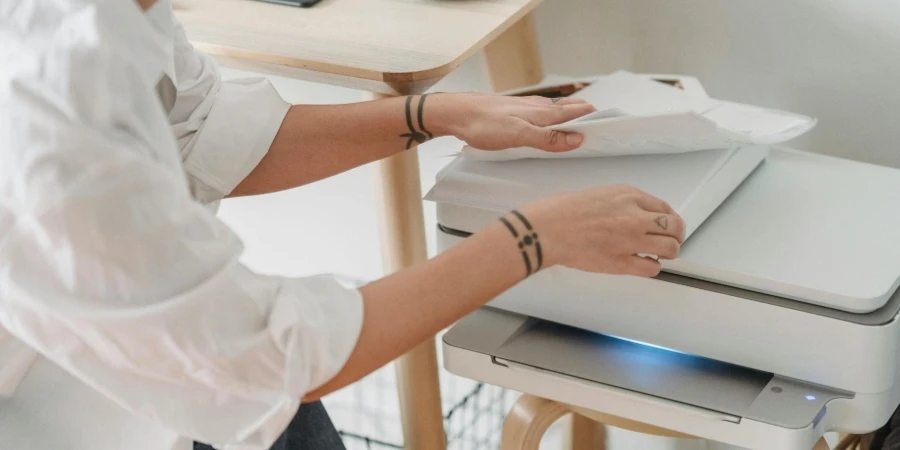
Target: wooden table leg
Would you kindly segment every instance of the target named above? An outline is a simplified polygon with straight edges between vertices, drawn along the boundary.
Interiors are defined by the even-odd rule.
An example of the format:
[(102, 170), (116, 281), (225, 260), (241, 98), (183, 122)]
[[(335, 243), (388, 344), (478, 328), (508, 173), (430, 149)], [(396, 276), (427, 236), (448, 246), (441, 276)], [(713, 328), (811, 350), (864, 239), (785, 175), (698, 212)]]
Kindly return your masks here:
[[(377, 189), (376, 198), (385, 273), (392, 273), (427, 258), (418, 159), (416, 149), (410, 150), (378, 162)], [(443, 450), (446, 446), (441, 405), (435, 342), (431, 339), (395, 361), (405, 447), (414, 450)], [(538, 48), (533, 16), (529, 14), (491, 43), (485, 51), (494, 89), (500, 90), (539, 82), (544, 76)]]
[[(376, 178), (376, 207), (379, 219), (382, 257), (385, 274), (392, 273), (428, 258), (427, 251), (417, 150), (413, 148), (378, 162)], [(405, 448), (411, 450), (443, 450), (446, 446), (441, 403), (435, 340), (429, 339), (397, 360), (395, 364)]]
[[(535, 22), (534, 13), (530, 13), (485, 47), (484, 53), (493, 89), (498, 92), (504, 91), (541, 82), (545, 78)], [(583, 446), (598, 442), (601, 438), (605, 439), (605, 430), (602, 424), (576, 414), (573, 418), (572, 425), (566, 440), (571, 446), (570, 450), (580, 450)]]
[(545, 77), (535, 25), (534, 13), (530, 13), (485, 47), (484, 53), (493, 89), (498, 92), (538, 83)]
[(549, 427), (560, 418), (570, 411), (565, 405), (552, 401), (532, 396), (524, 393), (519, 398), (508, 414), (504, 422), (502, 431), (501, 450), (538, 450), (542, 438)]

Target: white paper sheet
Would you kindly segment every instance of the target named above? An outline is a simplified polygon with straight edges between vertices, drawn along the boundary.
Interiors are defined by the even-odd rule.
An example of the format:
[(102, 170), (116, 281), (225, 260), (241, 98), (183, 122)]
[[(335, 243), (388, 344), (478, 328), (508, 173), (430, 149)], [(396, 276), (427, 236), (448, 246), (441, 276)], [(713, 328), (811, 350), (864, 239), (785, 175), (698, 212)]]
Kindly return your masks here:
[(559, 193), (586, 189), (598, 186), (623, 183), (634, 186), (669, 203), (675, 209), (680, 213), (703, 186), (735, 153), (736, 149), (720, 149), (698, 152), (652, 156), (624, 156), (585, 160), (564, 159), (560, 160), (546, 160), (526, 159), (501, 163), (479, 161), (462, 156), (442, 170), (434, 187), (426, 196), (425, 200), (504, 212), (536, 199)]
[(573, 98), (580, 98), (594, 105), (598, 110), (619, 109), (631, 115), (657, 114), (669, 112), (685, 112), (694, 110), (698, 106), (701, 110), (708, 108), (705, 101), (692, 97), (684, 90), (628, 72), (620, 71), (607, 76), (599, 78), (589, 86), (572, 95)]
[[(772, 144), (784, 142), (805, 133), (815, 126), (816, 120), (807, 116), (709, 98), (696, 78), (653, 75), (637, 75), (626, 72), (617, 72), (611, 75), (592, 79), (592, 84), (572, 95), (588, 101), (598, 108), (599, 112), (566, 123), (549, 127), (556, 130), (581, 133), (586, 137), (582, 147), (572, 152), (550, 153), (531, 148), (519, 148), (500, 151), (484, 151), (468, 147), (462, 149), (464, 153), (476, 159), (498, 161), (528, 158), (561, 159), (606, 156), (666, 154), (725, 148), (748, 144)], [(655, 81), (656, 77), (682, 79), (683, 89)]]

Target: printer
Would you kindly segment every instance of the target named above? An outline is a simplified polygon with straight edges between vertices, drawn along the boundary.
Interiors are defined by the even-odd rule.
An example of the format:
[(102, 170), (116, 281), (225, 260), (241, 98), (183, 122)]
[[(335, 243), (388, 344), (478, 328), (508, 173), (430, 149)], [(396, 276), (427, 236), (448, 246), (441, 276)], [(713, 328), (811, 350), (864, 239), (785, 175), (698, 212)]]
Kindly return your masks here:
[[(881, 427), (900, 403), (900, 290), (900, 170), (783, 148), (750, 145), (731, 149), (727, 161), (741, 160), (733, 174), (707, 180), (706, 200), (694, 200), (685, 217), (690, 234), (676, 260), (663, 262), (661, 275), (651, 279), (588, 273), (565, 267), (550, 267), (523, 281), (454, 326), (443, 337), (444, 368), (458, 375), (708, 439), (745, 447), (772, 450), (807, 450), (827, 431), (866, 433)], [(436, 203), (439, 251), (454, 245), (516, 206), (556, 192), (596, 186), (607, 158), (486, 162), (464, 154), (442, 171), (427, 198)], [(636, 186), (671, 203), (674, 190), (648, 181)], [(525, 174), (535, 164), (555, 168), (558, 183)], [(652, 158), (682, 158), (686, 155), (657, 155)]]

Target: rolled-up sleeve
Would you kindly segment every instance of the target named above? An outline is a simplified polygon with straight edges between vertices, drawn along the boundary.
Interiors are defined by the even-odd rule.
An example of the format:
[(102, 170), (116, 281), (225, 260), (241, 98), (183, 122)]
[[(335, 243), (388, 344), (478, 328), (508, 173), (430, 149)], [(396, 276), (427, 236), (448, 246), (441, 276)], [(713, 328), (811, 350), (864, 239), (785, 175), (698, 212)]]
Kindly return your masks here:
[(212, 203), (228, 195), (257, 165), (267, 152), (290, 106), (280, 96), (269, 81), (263, 78), (251, 78), (222, 81), (217, 65), (209, 55), (195, 51), (186, 36), (181, 24), (176, 22), (174, 66), (177, 97), (169, 118), (176, 136), (192, 193), (201, 202)]
[[(360, 293), (329, 277), (289, 278), (257, 275), (237, 262), (243, 247), (232, 232), (178, 186), (179, 178), (133, 156), (114, 158), (108, 153), (97, 157), (84, 174), (47, 192), (28, 192), (44, 199), (33, 208), (19, 210), (23, 222), (6, 232), (4, 249), (0, 258), (0, 322), (10, 333), (130, 411), (157, 422), (179, 434), (226, 449), (268, 449), (290, 422), (304, 395), (336, 375), (350, 356), (361, 329), (363, 308)], [(80, 148), (101, 149), (103, 142), (67, 140)]]

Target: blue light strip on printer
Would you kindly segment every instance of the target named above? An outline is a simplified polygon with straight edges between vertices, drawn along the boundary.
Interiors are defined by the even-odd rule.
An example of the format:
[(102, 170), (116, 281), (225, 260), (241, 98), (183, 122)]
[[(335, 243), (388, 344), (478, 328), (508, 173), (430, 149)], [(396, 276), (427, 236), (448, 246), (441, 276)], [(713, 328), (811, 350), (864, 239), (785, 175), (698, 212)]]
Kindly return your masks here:
[(605, 336), (632, 343), (651, 348), (663, 350), (669, 352), (685, 355), (693, 356), (687, 353), (661, 346), (644, 342), (612, 335), (605, 334)]

